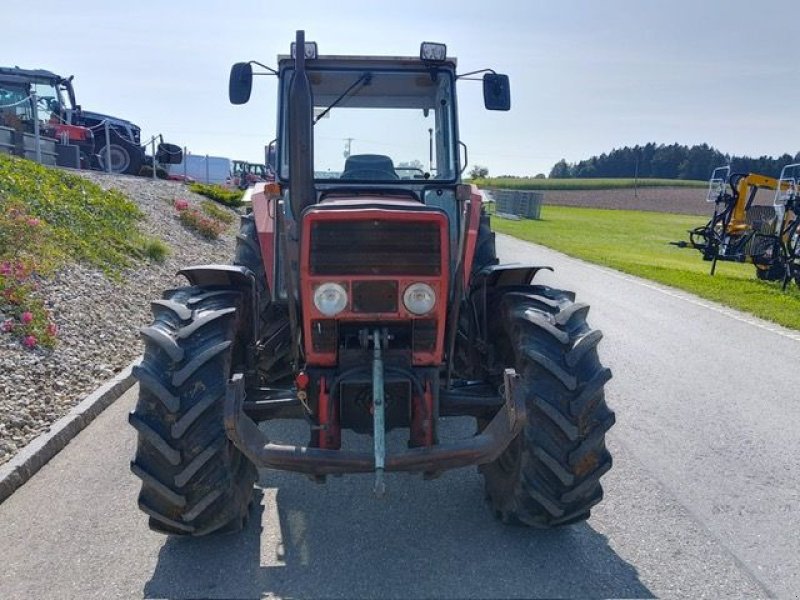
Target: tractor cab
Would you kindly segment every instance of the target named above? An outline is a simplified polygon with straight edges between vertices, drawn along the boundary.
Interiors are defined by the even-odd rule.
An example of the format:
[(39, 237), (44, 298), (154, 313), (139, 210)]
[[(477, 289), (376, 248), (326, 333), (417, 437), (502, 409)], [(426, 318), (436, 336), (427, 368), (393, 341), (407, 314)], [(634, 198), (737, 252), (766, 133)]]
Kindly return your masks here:
[[(485, 71), (457, 75), (455, 58), (447, 56), (445, 44), (422, 43), (419, 57), (377, 57), (319, 56), (315, 42), (304, 42), (306, 51), (298, 60), (292, 55), (278, 56), (278, 70), (268, 69), (278, 76), (279, 109), (276, 160), (277, 179), (282, 185), (289, 186), (292, 155), (289, 140), (295, 140), (297, 156), (311, 172), (306, 174), (313, 183), (317, 202), (333, 191), (375, 189), (412, 195), (424, 204), (430, 195), (442, 195), (444, 188), (454, 188), (467, 164), (467, 148), (459, 141), (456, 106), (456, 82)], [(486, 69), (483, 77), (485, 105), (490, 110), (508, 110), (510, 106), (508, 77)], [(237, 63), (231, 71), (230, 98), (235, 105), (249, 100), (253, 74), (251, 63)]]

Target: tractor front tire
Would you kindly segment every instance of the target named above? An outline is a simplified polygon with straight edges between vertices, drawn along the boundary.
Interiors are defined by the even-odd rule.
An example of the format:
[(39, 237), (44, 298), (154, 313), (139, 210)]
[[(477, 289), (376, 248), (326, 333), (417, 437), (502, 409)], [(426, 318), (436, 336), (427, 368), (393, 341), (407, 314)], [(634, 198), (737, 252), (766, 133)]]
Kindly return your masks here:
[(611, 376), (610, 370), (602, 366), (597, 355), (596, 347), (602, 336), (599, 331), (591, 330), (586, 323), (587, 305), (575, 303), (573, 294), (540, 285), (509, 288), (497, 292), (490, 303), (490, 314), (497, 315), (491, 333), (497, 355), (508, 366), (514, 365), (520, 378), (517, 384), (526, 401), (527, 421), (522, 432), (495, 461), (481, 467), (485, 479), (487, 498), (496, 516), (506, 523), (545, 528), (566, 525), (588, 519), (591, 508), (604, 496), (599, 478), (611, 468), (612, 459), (605, 446), (605, 434), (615, 422), (615, 416), (605, 403), (604, 386)]
[(137, 451), (130, 470), (143, 481), (137, 504), (149, 517), (150, 528), (164, 534), (191, 536), (238, 531), (244, 526), (257, 474), (255, 466), (226, 437), (223, 419), (223, 406), (227, 384), (234, 368), (243, 362), (240, 334), (242, 297), (239, 292), (231, 289), (194, 286), (172, 290), (164, 294), (164, 299), (152, 302), (154, 323), (142, 330), (145, 346), (144, 360), (134, 370), (140, 389), (138, 402), (128, 421), (138, 432)]

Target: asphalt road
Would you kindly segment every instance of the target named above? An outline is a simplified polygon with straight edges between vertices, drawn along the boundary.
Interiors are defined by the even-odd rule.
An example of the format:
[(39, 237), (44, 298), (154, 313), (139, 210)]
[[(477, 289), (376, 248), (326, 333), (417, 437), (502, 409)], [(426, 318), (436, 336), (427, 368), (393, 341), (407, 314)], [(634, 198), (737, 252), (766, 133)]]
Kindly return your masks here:
[[(475, 469), (461, 469), (429, 483), (408, 475), (390, 475), (388, 498), (374, 499), (369, 476), (334, 477), (323, 487), (296, 475), (264, 471), (249, 526), (240, 536), (194, 540), (168, 539), (150, 532), (135, 505), (138, 484), (127, 468), (134, 449), (134, 434), (125, 419), (138, 391), (134, 387), (0, 507), (0, 598), (124, 598), (139, 597), (220, 598), (297, 597), (383, 598), (638, 597), (729, 597), (800, 596), (800, 415), (798, 358), (800, 336), (697, 300), (693, 297), (595, 267), (510, 238), (501, 238), (499, 248), (504, 259), (555, 265), (556, 274), (542, 273), (541, 282), (577, 289), (579, 298), (592, 304), (590, 322), (605, 333), (600, 354), (616, 375), (608, 387), (609, 402), (618, 414), (609, 442), (616, 464), (604, 480), (607, 495), (588, 523), (548, 532), (505, 527), (493, 519), (483, 501), (482, 482)], [(445, 429), (451, 436), (468, 430), (468, 424), (458, 421)], [(303, 428), (286, 425), (280, 434), (304, 436)]]

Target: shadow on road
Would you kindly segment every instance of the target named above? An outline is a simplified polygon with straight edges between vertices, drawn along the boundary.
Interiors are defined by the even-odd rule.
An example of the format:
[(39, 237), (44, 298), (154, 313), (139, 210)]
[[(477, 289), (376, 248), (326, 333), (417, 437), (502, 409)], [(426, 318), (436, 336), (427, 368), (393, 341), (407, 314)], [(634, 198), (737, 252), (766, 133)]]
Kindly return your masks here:
[[(337, 479), (322, 488), (298, 476), (269, 473), (267, 479), (278, 486), (277, 501), (278, 528), (264, 519), (275, 516), (274, 489), (258, 494), (247, 529), (239, 535), (199, 540), (168, 538), (160, 552), (156, 569), (144, 590), (145, 597), (196, 598), (259, 598), (267, 594), (282, 597), (398, 598), (620, 597), (654, 597), (639, 580), (636, 569), (611, 550), (605, 537), (586, 524), (555, 531), (538, 531), (504, 526), (493, 519), (483, 501), (478, 477), (463, 471), (430, 483), (404, 476), (405, 482), (390, 479), (393, 495), (380, 502), (370, 495), (370, 478), (360, 477), (357, 485), (344, 485)], [(274, 535), (266, 535), (265, 529), (277, 530)]]
[[(505, 526), (493, 518), (484, 500), (483, 482), (475, 467), (446, 473), (435, 481), (423, 481), (419, 475), (391, 474), (387, 477), (388, 496), (380, 500), (373, 496), (371, 475), (329, 477), (327, 485), (318, 485), (301, 475), (263, 470), (247, 529), (239, 535), (202, 539), (168, 538), (160, 551), (157, 566), (144, 591), (145, 597), (196, 598), (260, 598), (267, 595), (285, 597), (374, 598), (654, 597), (639, 580), (637, 570), (617, 555), (603, 536), (586, 523), (550, 532)], [(475, 427), (470, 419), (450, 420), (440, 432), (441, 438), (469, 436)], [(275, 423), (272, 439), (291, 440), (305, 434), (302, 423)], [(346, 434), (345, 445), (363, 450), (371, 449), (369, 437)], [(394, 431), (386, 439), (390, 452), (406, 445), (402, 432)]]

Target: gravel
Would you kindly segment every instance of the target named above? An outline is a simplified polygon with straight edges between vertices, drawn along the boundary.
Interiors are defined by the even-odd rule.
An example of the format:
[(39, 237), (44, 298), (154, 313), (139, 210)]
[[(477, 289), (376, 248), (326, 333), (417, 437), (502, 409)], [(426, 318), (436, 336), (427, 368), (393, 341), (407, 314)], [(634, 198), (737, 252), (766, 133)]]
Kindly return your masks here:
[(4, 463), (35, 437), (47, 431), (52, 423), (64, 415), (86, 395), (127, 365), (144, 350), (137, 331), (150, 321), (149, 302), (160, 297), (164, 289), (184, 285), (186, 280), (175, 275), (178, 269), (193, 264), (230, 263), (234, 253), (236, 225), (232, 225), (218, 240), (208, 240), (185, 228), (177, 219), (172, 203), (177, 198), (185, 198), (194, 206), (203, 198), (191, 192), (182, 183), (99, 173), (81, 173), (104, 188), (119, 189), (135, 202), (146, 216), (139, 227), (142, 231), (165, 242), (171, 250), (164, 263), (144, 262), (124, 271), (120, 280), (111, 280), (100, 271), (84, 265), (69, 265), (40, 286), (40, 291), (47, 302), (59, 330), (57, 347), (51, 351), (42, 349), (26, 350), (8, 334), (0, 333), (0, 464)]

